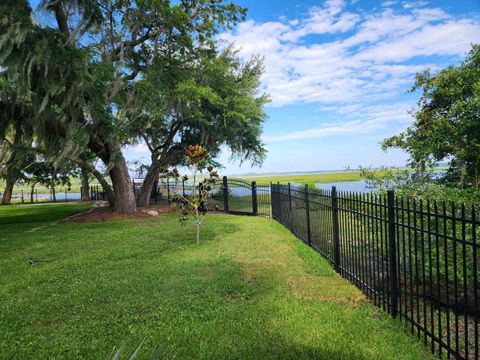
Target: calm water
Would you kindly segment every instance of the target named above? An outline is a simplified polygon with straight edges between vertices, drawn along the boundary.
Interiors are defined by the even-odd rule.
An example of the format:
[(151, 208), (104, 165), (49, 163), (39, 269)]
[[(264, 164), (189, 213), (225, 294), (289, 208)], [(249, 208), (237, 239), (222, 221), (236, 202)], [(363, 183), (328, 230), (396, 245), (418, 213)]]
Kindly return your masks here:
[[(80, 200), (81, 198), (81, 193), (74, 193), (68, 192), (66, 193), (62, 192), (58, 192), (57, 191), (56, 196), (57, 201), (68, 200)], [(38, 195), (34, 195), (34, 199), (42, 200), (42, 201), (50, 198), (50, 194), (40, 193), (36, 194)], [(16, 200), (21, 199), (22, 195), (21, 192), (16, 192), (12, 194), (12, 199)], [(30, 191), (24, 191), (23, 195), (25, 200), (26, 201), (30, 201)], [(0, 191), (0, 199), (2, 199), (3, 195), (2, 191), (1, 193)]]
[[(360, 192), (364, 193), (371, 192), (373, 189), (368, 188), (365, 180), (363, 178), (362, 180), (352, 181), (337, 182), (327, 183), (316, 183), (315, 186), (320, 189), (325, 190), (331, 190), (332, 186), (336, 186), (337, 191), (343, 191)], [(436, 170), (432, 173), (434, 179), (440, 176), (446, 172), (443, 170)]]
[(325, 190), (331, 190), (332, 186), (336, 186), (337, 191), (344, 191), (359, 192), (366, 193), (372, 190), (368, 188), (364, 179), (356, 181), (333, 182), (331, 183), (316, 183), (315, 186), (320, 189)]

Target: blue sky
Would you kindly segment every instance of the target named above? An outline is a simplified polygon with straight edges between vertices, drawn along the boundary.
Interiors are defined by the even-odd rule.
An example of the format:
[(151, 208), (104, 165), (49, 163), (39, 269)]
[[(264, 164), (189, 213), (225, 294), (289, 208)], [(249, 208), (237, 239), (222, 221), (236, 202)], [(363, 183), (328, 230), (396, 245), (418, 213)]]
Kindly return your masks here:
[[(403, 165), (407, 157), (400, 151), (383, 152), (378, 144), (381, 140), (406, 128), (412, 120), (407, 111), (415, 106), (418, 94), (406, 94), (413, 82), (415, 73), (429, 67), (435, 70), (460, 62), (472, 43), (480, 43), (480, 0), (420, 1), (386, 0), (380, 1), (358, 0), (299, 1), (285, 0), (238, 0), (237, 3), (249, 9), (247, 20), (231, 31), (220, 34), (219, 41), (234, 43), (243, 59), (256, 55), (264, 56), (265, 73), (262, 79), (263, 90), (270, 95), (272, 102), (265, 108), (269, 117), (265, 124), (262, 138), (268, 149), (268, 154), (262, 168), (251, 168), (249, 162), (240, 167), (238, 163), (229, 161), (230, 154), (226, 150), (219, 159), (226, 166), (222, 173), (233, 174), (252, 172), (284, 172), (340, 169), (350, 166)], [(128, 160), (150, 158), (144, 146), (139, 145), (124, 151)]]
[(339, 169), (361, 165), (403, 165), (407, 157), (400, 151), (383, 152), (378, 144), (381, 140), (406, 128), (412, 120), (407, 111), (415, 106), (418, 94), (406, 94), (413, 82), (414, 74), (426, 68), (437, 70), (452, 64), (458, 64), (473, 43), (480, 43), (480, 0), (448, 1), (391, 1), (341, 0), (319, 1), (259, 1), (243, 0), (236, 2), (249, 8), (247, 21), (220, 36), (223, 41), (235, 43), (243, 59), (258, 54), (264, 56), (266, 72), (263, 77), (263, 87), (273, 100), (266, 108), (269, 118), (265, 124), (263, 139), (269, 151), (263, 168), (251, 168), (248, 163), (239, 168), (238, 164), (228, 162), (228, 152), (223, 153), (221, 160), (226, 166), (225, 173), (305, 171)]

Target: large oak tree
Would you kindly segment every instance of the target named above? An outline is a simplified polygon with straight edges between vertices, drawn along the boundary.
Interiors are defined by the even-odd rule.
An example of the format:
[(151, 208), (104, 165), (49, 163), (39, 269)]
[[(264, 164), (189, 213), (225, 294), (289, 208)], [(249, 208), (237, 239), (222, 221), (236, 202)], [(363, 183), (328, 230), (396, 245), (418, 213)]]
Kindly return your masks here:
[(215, 157), (224, 147), (242, 161), (248, 159), (255, 163), (260, 163), (263, 159), (265, 150), (260, 138), (263, 122), (266, 116), (262, 108), (269, 99), (259, 91), (262, 64), (260, 59), (254, 58), (244, 63), (238, 60), (231, 48), (226, 48), (220, 53), (206, 51), (193, 62), (178, 56), (153, 66), (145, 74), (144, 78), (136, 83), (136, 92), (141, 111), (138, 122), (142, 128), (135, 131), (142, 134), (141, 140), (146, 144), (151, 153), (151, 161), (138, 200), (139, 205), (144, 206), (148, 204), (153, 185), (158, 178), (160, 169), (173, 165), (182, 165), (185, 159), (184, 154), (187, 147), (192, 144), (202, 145), (208, 149), (210, 156)]
[(147, 0), (43, 0), (38, 11), (32, 10), (26, 0), (5, 0), (0, 6), (0, 63), (10, 78), (17, 83), (20, 91), (27, 95), (33, 111), (31, 119), (40, 148), (58, 155), (58, 161), (68, 158), (82, 163), (81, 154), (87, 150), (103, 161), (109, 171), (114, 194), (110, 199), (117, 211), (127, 213), (136, 211), (135, 199), (126, 163), (121, 148), (143, 134), (132, 133), (132, 128), (143, 128), (137, 124), (132, 127), (132, 122), (139, 122), (135, 109), (138, 104), (135, 92), (135, 82), (143, 77), (148, 67), (159, 64), (173, 55), (195, 62), (206, 51), (215, 52), (214, 36), (223, 27), (232, 25), (243, 18), (245, 10), (233, 4), (218, 0), (182, 0), (178, 2)]

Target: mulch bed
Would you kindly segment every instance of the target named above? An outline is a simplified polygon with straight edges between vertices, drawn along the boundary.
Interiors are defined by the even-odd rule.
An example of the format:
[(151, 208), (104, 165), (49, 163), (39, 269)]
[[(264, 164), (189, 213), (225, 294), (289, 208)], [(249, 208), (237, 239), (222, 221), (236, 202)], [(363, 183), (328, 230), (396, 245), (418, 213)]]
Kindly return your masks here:
[(69, 217), (63, 220), (65, 221), (82, 222), (97, 222), (113, 220), (126, 220), (145, 219), (155, 217), (145, 212), (152, 210), (158, 212), (159, 214), (166, 213), (171, 213), (175, 211), (168, 205), (164, 204), (153, 205), (146, 207), (138, 208), (136, 214), (123, 214), (117, 213), (111, 208), (102, 204), (96, 204), (96, 206), (84, 212)]

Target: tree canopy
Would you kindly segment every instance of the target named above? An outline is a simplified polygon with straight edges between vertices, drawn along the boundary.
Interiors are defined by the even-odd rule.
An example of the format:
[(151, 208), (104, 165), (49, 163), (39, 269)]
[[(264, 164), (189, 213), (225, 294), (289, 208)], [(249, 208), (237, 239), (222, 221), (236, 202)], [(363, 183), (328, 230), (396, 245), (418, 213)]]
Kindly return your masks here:
[(410, 165), (422, 172), (427, 167), (441, 161), (449, 161), (448, 170), (442, 181), (456, 186), (480, 188), (480, 45), (474, 45), (465, 60), (458, 66), (451, 66), (436, 73), (427, 70), (417, 75), (412, 91), (421, 90), (422, 94), (418, 103), (418, 107), (414, 112), (415, 121), (407, 130), (400, 134), (384, 140), (382, 145), (384, 149), (395, 147), (405, 150), (410, 156)]
[(139, 199), (140, 205), (146, 205), (151, 192), (154, 179), (158, 178), (160, 169), (172, 165), (184, 165), (184, 152), (191, 143), (209, 148), (210, 157), (218, 155), (223, 147), (227, 147), (239, 160), (249, 159), (258, 164), (263, 160), (265, 152), (264, 146), (260, 139), (263, 122), (266, 116), (262, 107), (268, 100), (265, 95), (257, 94), (262, 67), (261, 61), (256, 57), (245, 63), (238, 60), (231, 49), (227, 48), (219, 54), (204, 53), (194, 62), (183, 61), (177, 56), (168, 68), (163, 65), (151, 67), (135, 85), (137, 98), (141, 112), (133, 123), (143, 127), (133, 132), (142, 134), (141, 139), (147, 146), (151, 153), (151, 163)]
[[(184, 0), (176, 1), (132, 0), (43, 0), (37, 9), (32, 9), (27, 0), (7, 0), (0, 4), (0, 63), (5, 75), (28, 105), (29, 115), (26, 119), (35, 134), (35, 143), (47, 159), (52, 156), (58, 167), (66, 158), (94, 172), (84, 161), (93, 155), (106, 165), (113, 187), (111, 201), (119, 212), (136, 212), (136, 206), (127, 166), (122, 152), (123, 146), (144, 140), (152, 149), (152, 165), (157, 166), (159, 150), (172, 156), (162, 156), (163, 166), (180, 161), (180, 157), (173, 154), (189, 142), (208, 146), (211, 153), (217, 153), (224, 144), (239, 158), (261, 161), (264, 150), (259, 138), (264, 115), (262, 107), (267, 98), (258, 94), (261, 61), (255, 58), (243, 64), (231, 50), (220, 51), (214, 36), (222, 29), (230, 27), (244, 18), (246, 9), (222, 0)], [(18, 108), (18, 103), (2, 96), (0, 103)], [(13, 111), (1, 121), (13, 121)]]

